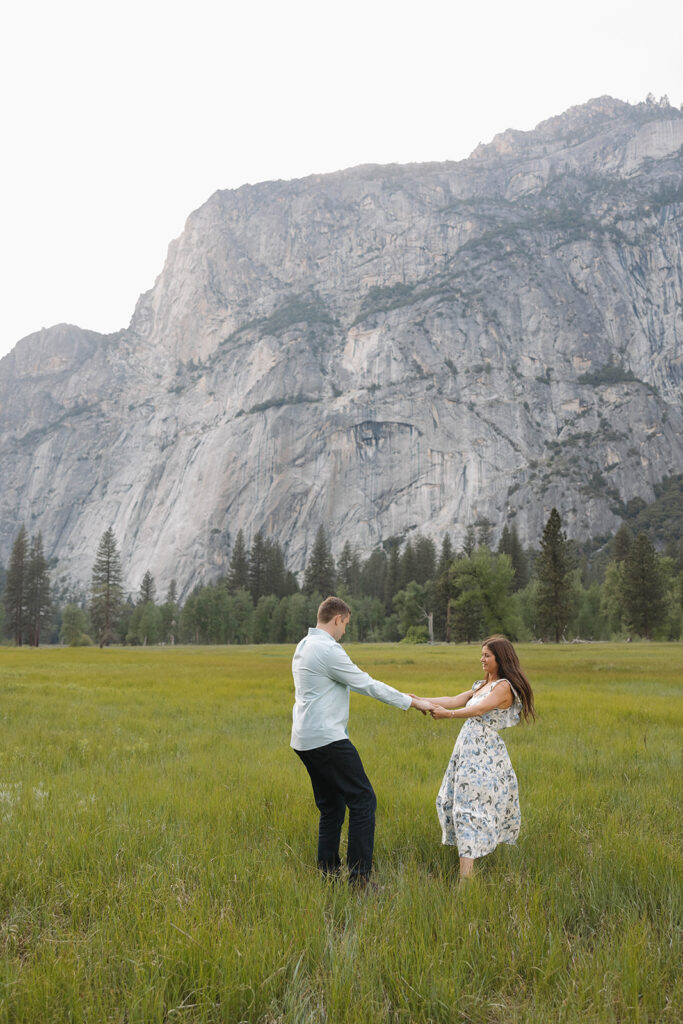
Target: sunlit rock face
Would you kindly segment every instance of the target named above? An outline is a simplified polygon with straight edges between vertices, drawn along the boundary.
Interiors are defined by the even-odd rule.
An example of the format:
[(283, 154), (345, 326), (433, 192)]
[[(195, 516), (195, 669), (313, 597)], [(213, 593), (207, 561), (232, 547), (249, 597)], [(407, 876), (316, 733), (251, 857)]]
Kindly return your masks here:
[(302, 569), (320, 523), (326, 524), (336, 553), (348, 539), (364, 554), (383, 541), (419, 531), (438, 539), (448, 530), (457, 547), (468, 525), (486, 516), (498, 534), (513, 520), (524, 542), (536, 543), (551, 507), (557, 506), (569, 534), (578, 538), (614, 531), (625, 502), (636, 496), (649, 500), (662, 477), (683, 471), (681, 398), (683, 371), (683, 114), (665, 104), (629, 105), (604, 97), (542, 124), (534, 132), (506, 132), (459, 163), (360, 168), (291, 182), (270, 182), (215, 194), (190, 217), (153, 289), (140, 298), (128, 329), (107, 337), (63, 325), (29, 336), (0, 363), (0, 561), (6, 563), (18, 524), (41, 531), (58, 580), (79, 588), (87, 585), (99, 536), (111, 524), (116, 532), (128, 587), (134, 590), (149, 567), (161, 591), (174, 576), (182, 592), (224, 571), (238, 529), (250, 540), (258, 529), (279, 539), (292, 569)]

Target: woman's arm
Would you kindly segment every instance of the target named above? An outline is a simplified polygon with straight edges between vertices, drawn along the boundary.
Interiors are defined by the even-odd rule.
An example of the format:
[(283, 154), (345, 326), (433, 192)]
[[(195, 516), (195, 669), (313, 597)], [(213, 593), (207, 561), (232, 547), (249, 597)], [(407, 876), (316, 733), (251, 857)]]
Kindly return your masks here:
[[(474, 692), (471, 689), (455, 696), (449, 696), (429, 698), (421, 698), (433, 704), (439, 705), (443, 708), (463, 708)], [(416, 695), (410, 694), (411, 698)]]
[[(487, 712), (499, 708), (505, 708), (510, 707), (514, 700), (510, 685), (506, 680), (501, 680), (486, 697), (469, 708), (460, 705), (456, 706), (452, 704), (448, 705), (441, 700), (433, 699), (433, 703), (440, 706), (433, 707), (429, 714), (435, 719), (455, 718), (462, 719), (479, 716)], [(459, 698), (449, 698), (454, 700)]]

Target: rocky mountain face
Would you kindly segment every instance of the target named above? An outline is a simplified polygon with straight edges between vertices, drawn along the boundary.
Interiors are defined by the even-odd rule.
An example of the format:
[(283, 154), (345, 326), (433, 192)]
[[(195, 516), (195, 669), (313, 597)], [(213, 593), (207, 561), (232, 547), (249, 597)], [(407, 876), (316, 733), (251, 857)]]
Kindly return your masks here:
[(134, 590), (148, 567), (162, 590), (174, 576), (182, 592), (224, 570), (238, 529), (250, 540), (258, 529), (281, 540), (290, 568), (301, 570), (321, 521), (329, 531), (335, 554), (348, 539), (364, 553), (391, 537), (450, 534), (457, 547), (468, 525), (486, 516), (494, 526), (494, 540), (513, 519), (523, 541), (537, 543), (551, 507), (556, 506), (570, 535), (581, 539), (615, 530), (626, 502), (635, 497), (652, 500), (654, 483), (683, 469), (683, 113), (663, 103), (626, 104), (605, 96), (543, 123), (530, 133), (507, 131), (460, 163), (362, 167), (333, 174), (217, 192), (189, 219), (153, 289), (140, 298), (128, 329), (107, 337), (64, 324), (27, 337), (0, 364), (0, 561), (6, 563), (18, 524), (42, 533), (48, 554), (58, 559), (57, 579), (86, 587), (100, 535), (111, 524), (118, 539), (128, 586)]

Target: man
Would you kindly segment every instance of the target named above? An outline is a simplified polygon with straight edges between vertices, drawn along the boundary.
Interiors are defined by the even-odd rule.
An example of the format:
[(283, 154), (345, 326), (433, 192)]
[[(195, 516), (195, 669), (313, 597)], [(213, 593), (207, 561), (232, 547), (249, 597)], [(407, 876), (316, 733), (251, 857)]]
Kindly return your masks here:
[(350, 619), (350, 608), (341, 598), (329, 597), (318, 608), (317, 624), (297, 646), (292, 663), (295, 691), (291, 745), (306, 767), (311, 780), (315, 801), (320, 813), (318, 849), (318, 865), (324, 875), (339, 874), (341, 866), (339, 854), (340, 834), (347, 806), (349, 813), (347, 861), (350, 883), (367, 884), (372, 867), (375, 821), (376, 797), (356, 749), (348, 739), (348, 726), (350, 689), (403, 709), (414, 707), (424, 712), (430, 709), (430, 703), (410, 696), (372, 678), (353, 663), (340, 643)]

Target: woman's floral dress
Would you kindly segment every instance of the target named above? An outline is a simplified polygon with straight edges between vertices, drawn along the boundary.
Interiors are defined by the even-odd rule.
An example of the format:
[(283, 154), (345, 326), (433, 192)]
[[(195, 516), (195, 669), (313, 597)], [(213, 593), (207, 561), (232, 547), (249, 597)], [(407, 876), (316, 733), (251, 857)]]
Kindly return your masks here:
[[(522, 707), (520, 699), (513, 689), (514, 701), (509, 708), (492, 710), (466, 720), (459, 734), (436, 800), (437, 811), (442, 830), (442, 843), (457, 846), (460, 857), (478, 858), (491, 853), (499, 843), (514, 844), (519, 833), (521, 820), (517, 779), (506, 748), (497, 731), (519, 723)], [(489, 685), (481, 679), (473, 684), (474, 695), (468, 700), (466, 707), (474, 706), (490, 693), (497, 681)]]

